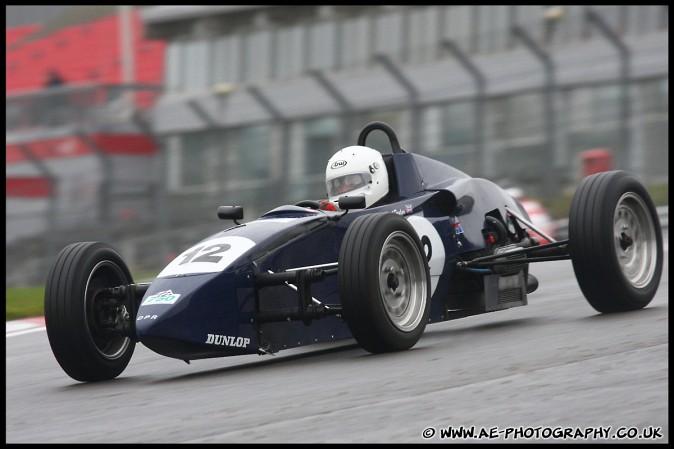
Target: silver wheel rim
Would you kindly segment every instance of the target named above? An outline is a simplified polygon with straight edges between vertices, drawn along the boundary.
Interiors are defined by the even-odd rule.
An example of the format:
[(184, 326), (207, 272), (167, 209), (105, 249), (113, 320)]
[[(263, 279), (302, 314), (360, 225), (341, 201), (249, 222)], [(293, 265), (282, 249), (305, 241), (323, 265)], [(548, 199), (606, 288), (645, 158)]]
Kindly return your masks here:
[(93, 279), (101, 272), (107, 271), (109, 275), (111, 271), (120, 278), (120, 284), (125, 283), (124, 276), (117, 266), (113, 263), (109, 261), (103, 261), (98, 263), (90, 273), (87, 282), (85, 289), (85, 317), (87, 328), (90, 330), (89, 335), (95, 348), (102, 358), (113, 360), (117, 359), (123, 355), (129, 346), (131, 341), (129, 337), (121, 337), (101, 339), (95, 338), (91, 334), (91, 329), (95, 327), (89, 320), (90, 305), (89, 302), (94, 300), (95, 292), (90, 291), (90, 285)]
[(422, 319), (426, 304), (427, 290), (424, 263), (414, 241), (404, 232), (396, 231), (388, 236), (383, 245), (379, 261), (379, 288), (384, 307), (388, 317), (395, 326), (402, 331), (409, 332), (417, 328)]
[(627, 192), (619, 200), (614, 213), (614, 245), (619, 265), (624, 276), (634, 288), (644, 288), (653, 278), (656, 266), (657, 256), (657, 244), (655, 227), (647, 206), (641, 198), (632, 192)]

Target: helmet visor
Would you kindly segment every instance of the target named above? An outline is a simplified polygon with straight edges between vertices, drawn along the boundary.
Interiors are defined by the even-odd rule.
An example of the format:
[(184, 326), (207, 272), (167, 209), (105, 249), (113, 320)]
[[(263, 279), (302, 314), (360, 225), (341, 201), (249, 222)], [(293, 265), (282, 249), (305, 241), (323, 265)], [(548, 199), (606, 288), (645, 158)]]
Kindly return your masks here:
[(368, 173), (352, 173), (328, 180), (326, 183), (329, 197), (336, 197), (361, 188), (365, 186), (371, 182), (371, 175)]

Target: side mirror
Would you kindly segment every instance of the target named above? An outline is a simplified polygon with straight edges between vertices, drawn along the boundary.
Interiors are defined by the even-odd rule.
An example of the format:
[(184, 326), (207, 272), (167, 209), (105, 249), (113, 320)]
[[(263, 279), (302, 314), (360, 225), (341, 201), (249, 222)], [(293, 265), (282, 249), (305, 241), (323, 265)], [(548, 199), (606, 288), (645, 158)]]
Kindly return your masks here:
[(343, 196), (338, 199), (338, 204), (340, 209), (346, 210), (353, 209), (365, 209), (366, 205), (366, 201), (364, 196)]
[(243, 218), (243, 206), (219, 206), (217, 212), (219, 219), (230, 219), (234, 220), (236, 224), (240, 224), (235, 221)]

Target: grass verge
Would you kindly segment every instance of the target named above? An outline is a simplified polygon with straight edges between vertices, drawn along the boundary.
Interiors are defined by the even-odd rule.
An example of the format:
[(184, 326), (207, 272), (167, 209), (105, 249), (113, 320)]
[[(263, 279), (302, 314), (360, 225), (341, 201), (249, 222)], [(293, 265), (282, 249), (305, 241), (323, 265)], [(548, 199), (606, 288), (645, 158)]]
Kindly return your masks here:
[(11, 320), (23, 318), (44, 316), (44, 287), (22, 287), (20, 288), (6, 288), (6, 320)]
[[(44, 312), (44, 287), (25, 287), (21, 288), (6, 288), (6, 320), (11, 320), (30, 317), (43, 316)], [(567, 218), (573, 196), (573, 192), (565, 192), (565, 193), (549, 200), (543, 202), (550, 212), (554, 219)], [(652, 185), (646, 186), (653, 199), (656, 206), (668, 205), (668, 184), (663, 184), (659, 185)], [(152, 279), (156, 276), (156, 272), (152, 271), (146, 272), (134, 273), (134, 278), (139, 282), (145, 282)]]

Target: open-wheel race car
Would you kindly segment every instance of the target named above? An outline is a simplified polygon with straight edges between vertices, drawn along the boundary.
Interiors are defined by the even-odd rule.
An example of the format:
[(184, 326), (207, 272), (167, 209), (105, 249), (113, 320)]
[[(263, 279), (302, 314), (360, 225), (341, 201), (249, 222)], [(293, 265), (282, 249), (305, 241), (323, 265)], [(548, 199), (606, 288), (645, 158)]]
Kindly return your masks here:
[[(206, 238), (181, 253), (161, 271), (151, 283), (134, 283), (125, 261), (109, 244), (98, 242), (73, 243), (62, 250), (47, 276), (45, 296), (45, 320), (51, 349), (64, 371), (75, 380), (86, 382), (112, 379), (124, 372), (138, 342), (161, 355), (186, 361), (247, 354), (270, 354), (292, 347), (350, 338), (371, 353), (398, 351), (414, 347), (428, 324), (527, 305), (527, 295), (535, 291), (539, 283), (529, 272), (530, 263), (570, 259), (580, 288), (592, 307), (603, 313), (641, 309), (651, 301), (659, 285), (663, 263), (662, 234), (653, 201), (637, 177), (623, 171), (602, 172), (585, 178), (576, 189), (569, 215), (568, 240), (557, 241), (533, 225), (521, 204), (492, 181), (470, 176), (446, 164), (401, 149), (393, 129), (380, 121), (364, 126), (355, 146), (345, 148), (328, 162), (328, 170), (341, 170), (372, 149), (365, 146), (369, 132), (383, 131), (390, 141), (391, 153), (382, 155), (361, 174), (366, 184), (352, 194), (339, 194), (333, 179), (326, 182), (332, 201), (308, 200), (276, 208), (247, 223), (239, 223), (243, 218), (242, 206), (219, 206), (218, 217), (234, 221), (232, 226)], [(367, 192), (381, 182), (386, 184), (386, 194), (370, 205)], [(373, 183), (374, 174), (379, 169), (386, 177)]]

